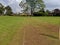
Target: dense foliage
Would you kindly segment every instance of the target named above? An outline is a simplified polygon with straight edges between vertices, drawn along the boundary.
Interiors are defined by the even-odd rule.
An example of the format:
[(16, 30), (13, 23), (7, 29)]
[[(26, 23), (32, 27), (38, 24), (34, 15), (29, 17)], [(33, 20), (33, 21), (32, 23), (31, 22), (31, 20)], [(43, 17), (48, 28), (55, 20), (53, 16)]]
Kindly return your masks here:
[[(55, 9), (52, 11), (46, 10), (45, 12), (44, 6), (45, 8), (44, 2), (41, 0), (26, 0), (26, 2), (22, 1), (21, 1), (20, 5), (22, 9), (23, 8), (22, 12), (23, 10), (23, 13), (18, 13), (20, 14), (14, 13), (16, 14), (13, 13), (11, 7), (9, 6), (4, 7), (4, 5), (0, 3), (0, 16), (3, 15), (14, 16), (12, 15), (17, 16), (21, 16), (19, 15), (24, 16), (60, 16), (60, 9)], [(35, 9), (40, 9), (38, 11)]]
[(11, 7), (9, 6), (7, 6), (6, 8), (5, 6), (6, 14), (7, 15), (11, 16), (13, 12), (12, 11)]
[(60, 16), (60, 10), (58, 9), (54, 9), (53, 16)]
[(33, 14), (36, 10), (37, 9), (41, 10), (40, 9), (40, 8), (44, 8), (45, 6), (43, 0), (26, 0), (26, 2), (22, 1), (21, 1), (20, 5), (24, 10), (22, 11), (26, 11), (24, 12), (29, 11), (30, 11), (30, 14), (33, 15)]
[(4, 7), (0, 2), (0, 15), (4, 14)]
[(33, 15), (36, 16), (60, 16), (60, 10), (58, 9), (54, 9), (53, 11), (45, 10), (47, 11), (41, 10), (38, 12), (34, 12)]

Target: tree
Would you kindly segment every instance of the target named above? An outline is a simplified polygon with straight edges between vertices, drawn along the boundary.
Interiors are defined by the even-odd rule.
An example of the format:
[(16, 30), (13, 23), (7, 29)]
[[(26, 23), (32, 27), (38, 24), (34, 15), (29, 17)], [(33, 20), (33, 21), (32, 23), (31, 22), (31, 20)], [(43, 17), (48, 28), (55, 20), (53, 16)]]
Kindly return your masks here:
[(22, 12), (28, 14), (29, 6), (26, 2), (23, 1), (25, 0), (21, 1), (19, 5), (20, 5), (21, 8), (23, 8), (23, 10), (21, 10)]
[(41, 12), (45, 13), (43, 12), (45, 12), (44, 8), (42, 8), (38, 11)]
[(53, 14), (53, 16), (60, 16), (60, 10), (58, 9), (54, 9)]
[(4, 14), (4, 7), (0, 2), (0, 15)]
[[(30, 9), (29, 11), (31, 11), (31, 15), (33, 15), (33, 14), (36, 10), (35, 11), (36, 8), (39, 9), (43, 7), (44, 9), (45, 6), (43, 1), (41, 0), (26, 0), (26, 4), (28, 5), (24, 8), (27, 9), (26, 12), (28, 10), (27, 7)], [(24, 7), (25, 5), (25, 3), (22, 4), (22, 6), (20, 2), (20, 6)]]
[(5, 7), (6, 13), (6, 15), (12, 16), (10, 15), (13, 13), (11, 8), (12, 7), (9, 6)]

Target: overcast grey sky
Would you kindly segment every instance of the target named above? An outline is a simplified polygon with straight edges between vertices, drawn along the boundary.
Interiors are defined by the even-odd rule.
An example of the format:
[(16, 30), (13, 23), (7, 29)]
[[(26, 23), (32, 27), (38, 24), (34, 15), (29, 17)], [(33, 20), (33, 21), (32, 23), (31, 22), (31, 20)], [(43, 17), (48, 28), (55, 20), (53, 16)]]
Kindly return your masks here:
[[(10, 6), (13, 10), (13, 12), (21, 12), (21, 7), (20, 9), (19, 3), (22, 1), (20, 0), (0, 0), (0, 4), (1, 3), (6, 6), (9, 5), (10, 5)], [(46, 6), (46, 9), (52, 10), (56, 8), (59, 8), (60, 10), (60, 0), (43, 0)]]
[(44, 0), (46, 7), (46, 9), (52, 10), (56, 8), (59, 8), (60, 10), (60, 0)]

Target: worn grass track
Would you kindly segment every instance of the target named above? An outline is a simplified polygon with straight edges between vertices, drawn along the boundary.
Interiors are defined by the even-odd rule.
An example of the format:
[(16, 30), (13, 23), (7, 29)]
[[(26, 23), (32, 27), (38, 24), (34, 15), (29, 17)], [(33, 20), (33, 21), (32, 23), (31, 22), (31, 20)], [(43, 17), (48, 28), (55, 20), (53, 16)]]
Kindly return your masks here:
[[(28, 17), (26, 17), (25, 20), (24, 24), (26, 25), (24, 26), (19, 30), (23, 30), (22, 31), (18, 31), (15, 36), (14, 38), (13, 36), (13, 39), (10, 43), (10, 45), (59, 45), (60, 44), (59, 41), (59, 26), (54, 24), (52, 24), (45, 22), (41, 22), (34, 18)], [(20, 36), (20, 34), (23, 34), (23, 36)], [(21, 39), (18, 37), (23, 37)]]
[[(8, 17), (0, 17), (0, 33), (1, 31), (0, 36), (0, 45), (60, 45), (59, 37), (59, 33), (60, 19), (59, 21), (60, 17), (12, 17), (6, 16)], [(52, 20), (51, 21), (51, 19), (52, 19)], [(4, 23), (3, 24), (3, 22), (4, 22)]]

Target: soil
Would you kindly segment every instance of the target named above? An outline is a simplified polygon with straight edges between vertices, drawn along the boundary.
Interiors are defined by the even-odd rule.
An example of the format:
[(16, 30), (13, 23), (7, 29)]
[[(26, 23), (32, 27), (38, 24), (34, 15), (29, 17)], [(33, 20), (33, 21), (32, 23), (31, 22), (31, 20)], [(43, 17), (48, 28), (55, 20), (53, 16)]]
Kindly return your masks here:
[(24, 26), (16, 32), (12, 39), (12, 41), (10, 41), (9, 45), (60, 45), (59, 34), (59, 26), (54, 25), (46, 23), (38, 23), (40, 22), (36, 23), (35, 25), (31, 24), (28, 24)]

